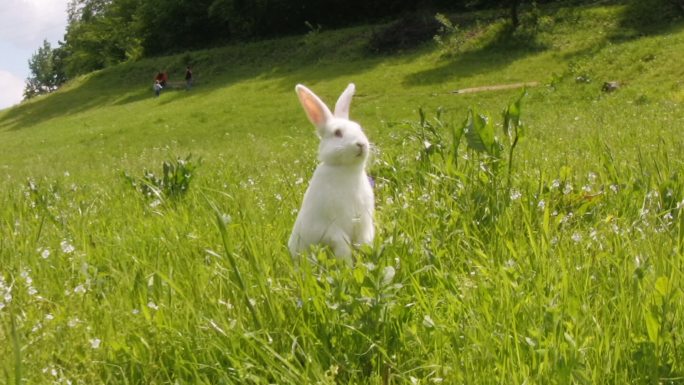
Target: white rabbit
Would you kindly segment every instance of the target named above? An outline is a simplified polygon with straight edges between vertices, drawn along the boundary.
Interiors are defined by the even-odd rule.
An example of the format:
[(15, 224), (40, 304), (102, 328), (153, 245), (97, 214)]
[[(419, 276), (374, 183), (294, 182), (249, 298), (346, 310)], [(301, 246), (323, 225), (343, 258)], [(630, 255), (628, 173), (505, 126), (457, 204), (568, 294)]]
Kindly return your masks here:
[(345, 260), (348, 264), (352, 263), (352, 248), (364, 244), (370, 244), (374, 237), (373, 217), (374, 213), (374, 196), (372, 187), (366, 173), (365, 168), (370, 149), (370, 144), (360, 125), (348, 119), (350, 105), (355, 89), (354, 84), (349, 84), (336, 103), (334, 113), (309, 89), (300, 84), (294, 87), (308, 118), (317, 129), (320, 140), (318, 158), (320, 162), (315, 170), (305, 195), (291, 235), (288, 244), (289, 249), (293, 257), (309, 249), (311, 245), (320, 244), (329, 246), (337, 257)]

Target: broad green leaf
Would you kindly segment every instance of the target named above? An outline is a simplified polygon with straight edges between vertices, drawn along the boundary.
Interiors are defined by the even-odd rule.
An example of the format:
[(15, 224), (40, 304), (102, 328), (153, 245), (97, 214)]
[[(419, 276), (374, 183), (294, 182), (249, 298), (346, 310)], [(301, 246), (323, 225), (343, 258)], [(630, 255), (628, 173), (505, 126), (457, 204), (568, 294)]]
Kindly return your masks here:
[(650, 341), (656, 344), (658, 339), (660, 328), (660, 324), (657, 318), (653, 314), (648, 307), (644, 307), (644, 317), (646, 324), (648, 336)]
[(495, 142), (493, 126), (487, 116), (475, 113), (471, 109), (469, 112), (469, 123), (466, 127), (465, 134), (469, 147), (477, 151), (486, 153), (495, 157)]
[(364, 280), (365, 276), (365, 267), (362, 266), (364, 265), (359, 264), (353, 271), (353, 275), (357, 283), (361, 284)]
[(670, 286), (668, 277), (662, 276), (658, 278), (657, 279), (655, 283), (655, 288), (658, 294), (659, 293), (663, 297), (668, 295), (670, 291)]

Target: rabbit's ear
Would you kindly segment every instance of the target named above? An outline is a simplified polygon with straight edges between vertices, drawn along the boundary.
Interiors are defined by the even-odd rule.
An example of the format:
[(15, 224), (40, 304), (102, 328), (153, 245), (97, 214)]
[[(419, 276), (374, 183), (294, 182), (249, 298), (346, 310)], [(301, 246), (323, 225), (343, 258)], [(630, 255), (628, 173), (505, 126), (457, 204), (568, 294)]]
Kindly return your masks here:
[(335, 106), (334, 115), (336, 117), (345, 119), (349, 119), (349, 113), (351, 101), (353, 96), (355, 92), (355, 85), (352, 83), (350, 83), (338, 99)]
[(329, 109), (311, 90), (300, 84), (298, 84), (295, 89), (301, 104), (307, 116), (313, 125), (317, 127), (320, 135), (322, 135), (326, 124), (332, 117), (332, 115)]

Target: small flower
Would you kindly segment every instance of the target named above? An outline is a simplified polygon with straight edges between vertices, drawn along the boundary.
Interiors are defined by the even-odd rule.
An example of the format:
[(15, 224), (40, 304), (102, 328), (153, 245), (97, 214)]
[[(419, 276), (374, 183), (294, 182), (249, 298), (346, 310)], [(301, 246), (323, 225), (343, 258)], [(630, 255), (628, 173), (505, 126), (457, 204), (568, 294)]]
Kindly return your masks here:
[(598, 232), (597, 230), (592, 228), (590, 232), (590, 238), (594, 241), (598, 241)]
[(563, 194), (565, 195), (569, 194), (573, 191), (573, 187), (572, 184), (568, 183), (566, 183), (563, 188)]
[(84, 285), (80, 284), (81, 285), (76, 286), (73, 291), (78, 294), (82, 294), (86, 292), (86, 287), (85, 289)]
[(41, 257), (41, 258), (46, 259), (50, 257), (51, 252), (49, 248), (40, 248), (36, 251), (38, 251)]
[(560, 223), (565, 224), (571, 220), (573, 218), (574, 214), (571, 212), (570, 211), (567, 215), (563, 216), (563, 217), (560, 221)]
[(34, 333), (38, 332), (42, 327), (43, 326), (42, 323), (39, 322), (35, 324), (31, 331)]
[(375, 270), (377, 266), (373, 263), (372, 262), (368, 262), (364, 264), (368, 271), (373, 271)]
[(93, 349), (98, 349), (101, 343), (101, 340), (97, 338), (89, 339), (92, 350)]
[(158, 310), (159, 307), (152, 301), (149, 301), (147, 305), (148, 307), (149, 308), (154, 310)]
[(560, 184), (560, 181), (557, 179), (556, 178), (553, 182), (552, 180), (551, 189), (554, 189), (559, 188)]
[(75, 251), (75, 247), (68, 241), (67, 240), (63, 240), (60, 244), (61, 249), (63, 253), (68, 254), (70, 254), (74, 252)]
[(578, 243), (582, 241), (582, 235), (580, 233), (576, 232), (575, 231), (571, 237), (574, 242)]
[(149, 205), (151, 208), (155, 208), (162, 204), (161, 200), (157, 199), (156, 199), (149, 204)]
[(510, 194), (510, 199), (513, 200), (519, 200), (522, 195), (522, 194), (519, 190), (515, 189), (511, 189)]

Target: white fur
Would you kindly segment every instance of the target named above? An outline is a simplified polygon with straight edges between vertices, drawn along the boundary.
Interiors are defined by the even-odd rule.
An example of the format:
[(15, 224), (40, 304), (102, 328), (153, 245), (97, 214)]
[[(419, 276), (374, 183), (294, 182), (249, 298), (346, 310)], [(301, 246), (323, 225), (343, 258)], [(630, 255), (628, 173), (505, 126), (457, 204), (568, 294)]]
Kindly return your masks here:
[(320, 162), (316, 169), (310, 182), (288, 243), (289, 250), (293, 256), (309, 249), (311, 245), (320, 244), (329, 246), (337, 257), (351, 263), (352, 248), (364, 244), (372, 243), (374, 236), (373, 218), (374, 210), (374, 194), (365, 170), (366, 163), (370, 149), (370, 144), (359, 124), (348, 119), (350, 103), (355, 90), (354, 84), (349, 84), (336, 103), (334, 115), (328, 108), (315, 94), (303, 85), (297, 85), (295, 89), (307, 116), (317, 129), (320, 141), (318, 158)]

